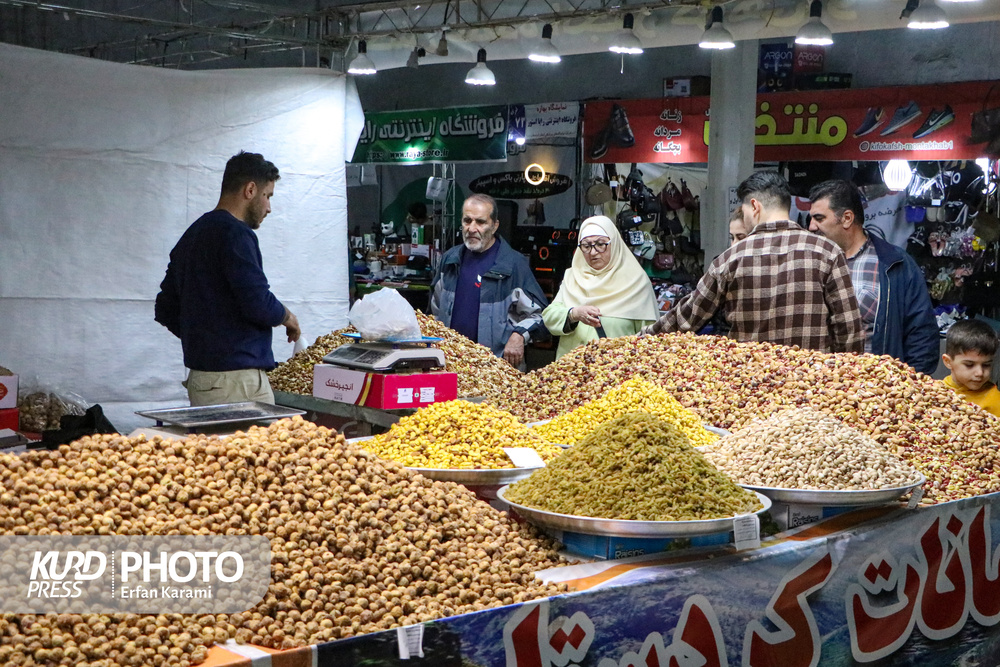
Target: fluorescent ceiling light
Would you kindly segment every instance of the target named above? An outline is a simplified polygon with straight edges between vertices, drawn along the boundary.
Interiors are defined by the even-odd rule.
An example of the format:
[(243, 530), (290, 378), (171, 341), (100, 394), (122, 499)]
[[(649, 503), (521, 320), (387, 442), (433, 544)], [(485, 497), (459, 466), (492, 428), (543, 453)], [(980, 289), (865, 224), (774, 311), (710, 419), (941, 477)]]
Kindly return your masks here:
[(468, 73), (465, 79), (465, 83), (473, 85), (495, 85), (496, 81), (495, 74), (486, 66), (486, 49), (480, 48), (477, 55), (477, 63)]
[(813, 0), (810, 5), (810, 17), (806, 23), (800, 28), (795, 39), (795, 43), (802, 45), (829, 45), (833, 44), (833, 40), (832, 31), (821, 21), (822, 9), (822, 4), (821, 0)]
[(366, 40), (360, 40), (358, 47), (358, 54), (351, 62), (347, 70), (349, 74), (358, 75), (374, 75), (377, 71), (376, 67), (367, 54), (367, 47)]
[(735, 41), (732, 35), (723, 25), (723, 12), (722, 7), (717, 6), (712, 9), (708, 27), (704, 33), (699, 43), (699, 47), (709, 49), (727, 49), (735, 47)]
[(641, 42), (635, 34), (633, 29), (634, 23), (634, 19), (633, 14), (627, 13), (624, 17), (622, 30), (617, 33), (609, 48), (610, 51), (617, 53), (634, 55), (643, 53), (643, 48)]
[(561, 57), (558, 51), (554, 46), (551, 39), (552, 35), (552, 24), (545, 24), (542, 30), (542, 36), (528, 56), (529, 59), (536, 62), (553, 63), (557, 63), (561, 61)]

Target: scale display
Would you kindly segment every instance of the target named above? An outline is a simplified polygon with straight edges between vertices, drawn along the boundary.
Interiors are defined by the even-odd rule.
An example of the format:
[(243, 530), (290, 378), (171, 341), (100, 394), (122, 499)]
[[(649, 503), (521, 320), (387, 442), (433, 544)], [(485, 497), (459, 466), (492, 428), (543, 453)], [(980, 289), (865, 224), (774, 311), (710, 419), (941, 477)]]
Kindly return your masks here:
[(445, 367), (445, 358), (442, 350), (425, 346), (403, 346), (398, 343), (352, 343), (337, 348), (323, 358), (325, 363), (367, 371), (386, 372), (396, 372), (412, 370), (427, 370)]

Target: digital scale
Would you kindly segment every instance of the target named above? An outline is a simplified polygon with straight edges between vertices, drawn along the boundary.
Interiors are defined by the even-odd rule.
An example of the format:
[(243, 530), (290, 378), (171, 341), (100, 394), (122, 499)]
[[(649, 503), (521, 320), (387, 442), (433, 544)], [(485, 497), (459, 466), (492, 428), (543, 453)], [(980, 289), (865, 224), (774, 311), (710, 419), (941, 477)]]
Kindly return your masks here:
[(417, 370), (430, 370), (445, 368), (445, 357), (443, 351), (431, 345), (442, 340), (438, 337), (423, 337), (397, 339), (375, 342), (360, 342), (362, 337), (354, 332), (341, 335), (357, 342), (342, 345), (323, 357), (324, 363), (370, 372), (393, 373)]

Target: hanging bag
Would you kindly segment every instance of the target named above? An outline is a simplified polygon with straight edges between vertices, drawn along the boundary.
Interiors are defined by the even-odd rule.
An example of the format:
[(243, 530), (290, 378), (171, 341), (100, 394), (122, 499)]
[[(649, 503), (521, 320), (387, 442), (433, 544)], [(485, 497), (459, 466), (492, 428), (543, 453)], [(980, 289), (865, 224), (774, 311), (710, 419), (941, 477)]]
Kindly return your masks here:
[(1000, 106), (988, 108), (990, 99), (994, 91), (1000, 84), (993, 84), (984, 99), (982, 108), (972, 114), (970, 142), (975, 144), (989, 142), (992, 146), (1000, 137)]

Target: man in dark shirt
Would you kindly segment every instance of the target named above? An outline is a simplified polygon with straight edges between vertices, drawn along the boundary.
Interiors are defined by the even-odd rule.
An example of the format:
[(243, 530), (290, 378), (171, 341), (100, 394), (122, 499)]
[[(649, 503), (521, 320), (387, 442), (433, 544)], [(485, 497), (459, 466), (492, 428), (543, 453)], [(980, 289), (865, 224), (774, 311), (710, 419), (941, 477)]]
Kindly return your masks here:
[(170, 254), (170, 261), (155, 304), (155, 319), (181, 339), (185, 366), (191, 370), (185, 383), (192, 405), (211, 405), (248, 401), (275, 402), (266, 372), (275, 366), (272, 349), (272, 327), (285, 326), (289, 343), (297, 340), (300, 334), (298, 319), (271, 292), (262, 268), (262, 259), (255, 231), (270, 212), (270, 200), (279, 176), (278, 169), (261, 155), (242, 151), (227, 162), (218, 207), (199, 218), (188, 228)]

